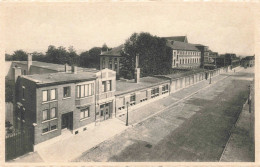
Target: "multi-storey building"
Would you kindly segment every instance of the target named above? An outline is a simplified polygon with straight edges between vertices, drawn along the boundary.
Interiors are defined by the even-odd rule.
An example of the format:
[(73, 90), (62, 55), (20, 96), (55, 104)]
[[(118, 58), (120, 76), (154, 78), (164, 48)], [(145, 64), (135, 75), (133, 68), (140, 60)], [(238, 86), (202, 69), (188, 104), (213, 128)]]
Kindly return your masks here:
[(114, 48), (109, 51), (105, 52), (102, 52), (100, 56), (100, 69), (104, 69), (106, 68), (116, 71), (117, 74), (119, 74), (120, 64), (120, 59), (122, 58), (121, 53), (123, 50), (124, 46), (123, 44), (119, 46)]
[(204, 68), (204, 65), (209, 63), (209, 47), (201, 44), (194, 44), (194, 46), (200, 50), (201, 54), (201, 61), (200, 64), (201, 62), (201, 67)]
[(61, 135), (66, 130), (76, 134), (86, 130), (87, 126), (91, 123), (102, 120), (105, 120), (112, 117), (115, 106), (115, 96), (114, 96), (116, 85), (115, 72), (111, 70), (106, 69), (99, 71), (91, 71), (77, 72), (76, 68), (74, 68), (73, 72), (69, 72), (46, 74), (25, 75), (17, 77), (16, 82), (16, 93), (15, 104), (16, 108), (15, 117), (17, 123), (22, 122), (29, 125), (34, 125), (35, 132), (34, 136), (34, 144), (38, 144), (42, 142)]
[(198, 68), (200, 67), (201, 57), (201, 53), (199, 49), (197, 48), (192, 44), (184, 42), (175, 41), (171, 40), (167, 40), (167, 46), (171, 47), (173, 52), (172, 61), (172, 68), (184, 69), (193, 68)]

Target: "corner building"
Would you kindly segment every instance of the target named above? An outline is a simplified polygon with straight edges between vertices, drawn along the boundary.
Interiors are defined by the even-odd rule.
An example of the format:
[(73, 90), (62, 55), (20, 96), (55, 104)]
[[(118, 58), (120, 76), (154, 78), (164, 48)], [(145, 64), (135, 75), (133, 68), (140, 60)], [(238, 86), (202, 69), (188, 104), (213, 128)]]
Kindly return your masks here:
[(108, 69), (106, 69), (99, 71), (87, 71), (78, 73), (76, 72), (69, 73), (37, 74), (18, 77), (16, 84), (16, 90), (18, 93), (15, 100), (16, 107), (15, 118), (17, 122), (21, 121), (26, 124), (30, 125), (34, 124), (34, 143), (35, 145), (55, 137), (59, 136), (63, 133), (70, 132), (74, 134), (77, 134), (83, 131), (87, 130), (89, 124), (99, 121), (102, 121), (113, 117), (115, 102), (115, 97), (114, 95), (116, 87), (116, 72)]

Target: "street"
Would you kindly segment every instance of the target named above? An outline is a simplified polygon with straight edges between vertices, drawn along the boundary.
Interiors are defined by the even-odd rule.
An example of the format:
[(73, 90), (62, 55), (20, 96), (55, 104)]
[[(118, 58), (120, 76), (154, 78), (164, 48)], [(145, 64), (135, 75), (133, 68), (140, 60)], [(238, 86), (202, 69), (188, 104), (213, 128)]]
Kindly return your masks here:
[[(170, 96), (148, 105), (144, 106), (140, 109), (129, 113), (129, 121), (132, 126), (121, 133), (103, 142), (97, 146), (89, 150), (73, 161), (95, 161), (99, 162), (112, 161), (131, 161), (135, 162), (148, 161), (219, 161), (221, 155), (230, 136), (230, 131), (236, 122), (248, 96), (248, 86), (252, 81), (254, 74), (253, 67), (239, 71), (237, 69), (236, 73), (222, 74), (212, 79), (212, 84), (209, 84), (207, 80), (200, 83), (172, 94)], [(126, 117), (124, 116), (118, 118), (124, 122)], [(210, 86), (205, 88), (206, 84)], [(159, 109), (161, 112), (156, 113)]]

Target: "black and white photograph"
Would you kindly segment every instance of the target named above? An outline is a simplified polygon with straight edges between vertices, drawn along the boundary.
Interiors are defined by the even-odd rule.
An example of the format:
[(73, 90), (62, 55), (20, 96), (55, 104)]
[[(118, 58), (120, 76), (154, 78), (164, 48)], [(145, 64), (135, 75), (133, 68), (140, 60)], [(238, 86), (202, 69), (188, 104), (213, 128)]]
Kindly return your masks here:
[(100, 163), (109, 166), (111, 162), (116, 166), (119, 162), (128, 166), (142, 164), (141, 166), (164, 163), (190, 163), (194, 162), (224, 164), (228, 162), (246, 162), (252, 165), (257, 163), (256, 148), (257, 124), (255, 108), (257, 96), (255, 92), (259, 85), (255, 73), (257, 69), (257, 48), (260, 44), (256, 37), (259, 33), (257, 17), (259, 6), (257, 2), (241, 2), (149, 1), (81, 1), (71, 2), (67, 1), (49, 2), (18, 1), (14, 2), (0, 1), (1, 45), (2, 54), (1, 63), (3, 68), (1, 72), (1, 127), (1, 153), (4, 165), (39, 164), (46, 166), (52, 163), (74, 165)]

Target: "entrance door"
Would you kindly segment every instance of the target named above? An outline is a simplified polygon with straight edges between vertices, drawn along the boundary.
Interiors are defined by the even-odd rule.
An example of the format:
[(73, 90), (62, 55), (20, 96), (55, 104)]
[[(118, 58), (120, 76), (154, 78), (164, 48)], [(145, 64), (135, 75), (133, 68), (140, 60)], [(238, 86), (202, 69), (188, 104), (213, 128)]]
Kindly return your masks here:
[(109, 110), (110, 106), (109, 104), (111, 103), (108, 103), (100, 105), (100, 118), (101, 120), (105, 120), (109, 118), (110, 118), (110, 108)]
[(62, 114), (62, 129), (67, 129), (72, 130), (73, 126), (73, 112), (69, 112), (69, 113)]

